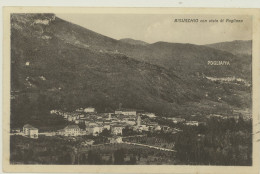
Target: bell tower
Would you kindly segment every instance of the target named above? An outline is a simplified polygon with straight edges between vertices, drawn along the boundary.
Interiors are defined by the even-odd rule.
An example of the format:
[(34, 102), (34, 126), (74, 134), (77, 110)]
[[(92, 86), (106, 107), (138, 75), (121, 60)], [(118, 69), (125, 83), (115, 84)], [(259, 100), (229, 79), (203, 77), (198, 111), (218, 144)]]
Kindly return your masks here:
[(138, 115), (137, 122), (137, 126), (141, 126), (141, 119), (140, 115)]

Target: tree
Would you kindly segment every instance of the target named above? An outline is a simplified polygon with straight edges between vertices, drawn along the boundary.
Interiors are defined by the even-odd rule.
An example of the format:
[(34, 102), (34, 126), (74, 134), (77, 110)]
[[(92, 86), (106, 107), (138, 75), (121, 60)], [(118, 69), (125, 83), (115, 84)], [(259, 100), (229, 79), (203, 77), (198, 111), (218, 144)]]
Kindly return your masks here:
[(80, 155), (80, 164), (86, 164), (87, 160), (86, 155), (84, 153)]
[(94, 162), (93, 152), (91, 151), (92, 150), (88, 151), (88, 156), (87, 160), (88, 164), (93, 164)]
[(135, 155), (131, 155), (130, 158), (130, 164), (136, 164), (136, 156)]
[(115, 151), (114, 153), (114, 157), (115, 161), (114, 159), (114, 164), (116, 164), (120, 165), (124, 164), (124, 159), (125, 153), (124, 155), (124, 151), (121, 147), (121, 149)]
[(111, 132), (106, 128), (99, 134), (102, 136), (106, 136), (107, 137), (111, 135)]
[(60, 164), (71, 164), (72, 160), (71, 162), (71, 155), (67, 152), (66, 154), (62, 155), (59, 159)]

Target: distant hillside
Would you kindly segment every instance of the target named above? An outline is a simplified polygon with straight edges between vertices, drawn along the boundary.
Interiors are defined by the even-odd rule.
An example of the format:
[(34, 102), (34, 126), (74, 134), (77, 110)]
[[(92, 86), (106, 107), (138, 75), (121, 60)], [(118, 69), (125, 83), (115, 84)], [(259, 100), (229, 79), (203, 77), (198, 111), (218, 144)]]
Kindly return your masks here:
[(238, 40), (234, 40), (236, 41), (227, 42), (223, 42), (219, 43), (211, 44), (206, 45), (206, 46), (220, 50), (229, 52), (235, 55), (252, 55), (252, 41), (250, 40), (246, 41)]
[[(235, 76), (239, 77), (246, 78), (250, 77), (251, 71), (250, 66), (251, 62), (247, 62), (246, 64), (241, 63), (241, 58), (237, 57), (230, 53), (207, 47), (190, 44), (171, 43), (161, 42), (156, 43), (145, 46), (137, 46), (129, 48), (123, 47), (117, 49), (121, 52), (140, 61), (144, 61), (161, 66), (173, 71), (177, 72), (177, 71), (187, 75), (192, 76), (198, 73), (200, 74), (204, 74), (207, 76), (223, 77), (224, 76)], [(229, 61), (232, 66), (209, 66), (207, 61)]]
[[(220, 77), (234, 75), (243, 77), (248, 75), (249, 70), (239, 63), (240, 59), (232, 54), (203, 46), (187, 44), (179, 44), (160, 42), (154, 44), (142, 45), (130, 44), (110, 38), (58, 18), (53, 14), (12, 14), (11, 19), (11, 92), (12, 97), (11, 120), (12, 125), (22, 124), (31, 119), (39, 120), (39, 123), (45, 122), (50, 123), (46, 118), (50, 109), (74, 110), (79, 107), (94, 106), (99, 112), (107, 108), (117, 109), (119, 103), (123, 103), (123, 107), (141, 109), (161, 115), (167, 116), (186, 115), (193, 113), (229, 112), (231, 104), (238, 107), (246, 107), (250, 105), (250, 88), (236, 84), (223, 84), (213, 82), (203, 77), (204, 75)], [(228, 67), (207, 66), (207, 60), (229, 60), (232, 66)], [(222, 100), (218, 101), (220, 96)]]
[(149, 44), (143, 41), (137, 40), (136, 40), (129, 38), (123, 38), (125, 39), (120, 39), (119, 41), (130, 44), (135, 45), (147, 45)]
[[(122, 54), (140, 61), (146, 62), (166, 68), (175, 71), (182, 72), (182, 74), (193, 75), (198, 73), (207, 75), (208, 76), (215, 76), (219, 77), (226, 76), (236, 76), (246, 78), (252, 73), (248, 68), (248, 64), (241, 63), (241, 59), (229, 53), (204, 46), (186, 44), (159, 42), (152, 44), (144, 45), (128, 43), (131, 39), (126, 42), (116, 40), (102, 35), (74, 24), (68, 22), (58, 18), (57, 18), (48, 25), (49, 26), (44, 28), (45, 34), (51, 33), (53, 35), (64, 42), (79, 48), (87, 48), (101, 53)], [(223, 60), (230, 61), (231, 66), (208, 66), (208, 61)]]
[[(122, 54), (140, 61), (142, 61), (161, 66), (168, 69), (186, 74), (193, 75), (198, 73), (202, 74), (203, 73), (208, 76), (215, 76), (219, 77), (226, 76), (236, 76), (246, 78), (250, 75), (251, 71), (248, 68), (248, 64), (241, 64), (240, 59), (229, 53), (204, 46), (186, 44), (159, 42), (152, 44), (142, 45), (144, 44), (135, 44), (129, 43), (131, 39), (126, 42), (117, 40), (101, 35), (97, 33), (74, 24), (69, 23), (66, 21), (56, 18), (52, 25), (49, 25), (46, 31), (50, 31), (58, 38), (77, 47), (86, 48), (99, 52), (117, 54)], [(218, 66), (216, 67), (208, 66), (208, 60), (229, 60), (232, 66)], [(136, 42), (141, 43), (138, 41), (133, 41)]]

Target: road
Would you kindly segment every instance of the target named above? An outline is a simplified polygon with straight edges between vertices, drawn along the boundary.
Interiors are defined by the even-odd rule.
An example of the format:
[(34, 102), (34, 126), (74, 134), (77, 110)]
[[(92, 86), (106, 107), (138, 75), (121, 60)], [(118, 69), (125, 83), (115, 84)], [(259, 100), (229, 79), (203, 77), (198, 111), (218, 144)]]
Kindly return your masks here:
[(160, 150), (165, 151), (177, 152), (175, 150), (163, 148), (149, 145), (141, 144), (137, 143), (125, 142), (121, 142), (123, 143), (131, 145), (141, 146), (151, 148)]

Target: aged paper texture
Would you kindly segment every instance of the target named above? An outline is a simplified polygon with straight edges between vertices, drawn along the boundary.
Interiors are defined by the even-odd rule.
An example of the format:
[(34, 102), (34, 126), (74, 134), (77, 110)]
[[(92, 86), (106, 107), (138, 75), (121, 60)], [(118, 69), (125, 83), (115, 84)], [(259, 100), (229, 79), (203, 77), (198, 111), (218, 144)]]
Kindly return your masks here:
[(3, 172), (74, 172), (107, 173), (227, 173), (258, 173), (259, 167), (259, 78), (259, 37), (260, 11), (256, 9), (163, 8), (82, 8), (40, 7), (4, 7), (4, 15), (3, 118)]

